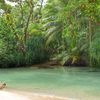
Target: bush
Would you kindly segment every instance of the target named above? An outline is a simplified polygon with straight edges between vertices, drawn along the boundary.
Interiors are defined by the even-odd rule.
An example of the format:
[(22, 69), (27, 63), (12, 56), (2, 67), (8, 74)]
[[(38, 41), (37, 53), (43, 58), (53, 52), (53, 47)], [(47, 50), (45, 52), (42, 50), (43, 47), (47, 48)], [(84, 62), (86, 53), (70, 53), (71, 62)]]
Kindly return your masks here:
[[(49, 59), (50, 55), (50, 52), (49, 52), (47, 47), (45, 47), (45, 43), (44, 39), (42, 35), (35, 35), (33, 36), (27, 40), (25, 46), (25, 51), (23, 55), (23, 52), (20, 51), (15, 48), (12, 48), (11, 50), (11, 48), (3, 50), (3, 47), (0, 51), (0, 67), (12, 67), (25, 66), (34, 64), (39, 63), (41, 63)], [(10, 46), (8, 47), (13, 47), (11, 46)]]
[(50, 54), (47, 47), (45, 45), (45, 41), (42, 35), (37, 36), (39, 35), (33, 35), (28, 41), (27, 39), (26, 46), (26, 58), (25, 58), (27, 62), (27, 64), (32, 64), (41, 63), (49, 59), (50, 55)]
[(96, 37), (95, 39), (95, 36), (91, 44), (90, 53), (91, 59), (92, 61), (91, 62), (93, 66), (98, 66), (96, 67), (100, 66), (100, 39), (99, 38), (100, 36)]

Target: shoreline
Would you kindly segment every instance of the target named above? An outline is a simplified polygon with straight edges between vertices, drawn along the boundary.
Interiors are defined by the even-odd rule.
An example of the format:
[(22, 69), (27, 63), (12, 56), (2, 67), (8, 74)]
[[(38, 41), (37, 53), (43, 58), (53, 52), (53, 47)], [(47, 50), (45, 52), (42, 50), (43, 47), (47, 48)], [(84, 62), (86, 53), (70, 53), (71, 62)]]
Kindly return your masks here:
[(34, 93), (28, 92), (24, 91), (26, 92), (21, 91), (11, 90), (0, 90), (0, 100), (75, 100), (77, 99), (67, 98), (68, 97), (63, 97), (52, 95), (43, 94), (39, 93)]

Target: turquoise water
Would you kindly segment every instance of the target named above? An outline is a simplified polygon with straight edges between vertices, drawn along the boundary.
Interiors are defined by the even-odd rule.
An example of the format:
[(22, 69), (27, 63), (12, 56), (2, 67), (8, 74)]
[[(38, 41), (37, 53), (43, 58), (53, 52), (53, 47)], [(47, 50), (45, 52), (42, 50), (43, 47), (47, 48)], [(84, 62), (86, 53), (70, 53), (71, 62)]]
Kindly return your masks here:
[(42, 93), (53, 94), (62, 96), (66, 96), (74, 98), (78, 98), (80, 100), (100, 100), (100, 72), (94, 72), (87, 69), (71, 68), (64, 68), (46, 69), (28, 68), (17, 68), (15, 69), (0, 69), (0, 81), (2, 82), (6, 82), (8, 87), (8, 88), (20, 90), (25, 91), (37, 92)]

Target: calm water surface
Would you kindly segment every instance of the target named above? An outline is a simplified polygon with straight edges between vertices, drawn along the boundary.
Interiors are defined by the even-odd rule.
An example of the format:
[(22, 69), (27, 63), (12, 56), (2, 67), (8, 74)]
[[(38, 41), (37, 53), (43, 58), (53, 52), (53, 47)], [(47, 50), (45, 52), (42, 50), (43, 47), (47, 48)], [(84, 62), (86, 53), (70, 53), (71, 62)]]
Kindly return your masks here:
[(77, 68), (65, 68), (45, 69), (27, 68), (18, 68), (14, 69), (0, 69), (0, 81), (2, 82), (6, 82), (8, 87), (8, 88), (15, 89), (19, 90), (32, 92), (39, 93), (43, 93), (56, 95), (68, 97), (77, 98), (80, 100), (100, 100), (100, 72), (95, 72), (88, 70), (85, 69), (85, 70)]

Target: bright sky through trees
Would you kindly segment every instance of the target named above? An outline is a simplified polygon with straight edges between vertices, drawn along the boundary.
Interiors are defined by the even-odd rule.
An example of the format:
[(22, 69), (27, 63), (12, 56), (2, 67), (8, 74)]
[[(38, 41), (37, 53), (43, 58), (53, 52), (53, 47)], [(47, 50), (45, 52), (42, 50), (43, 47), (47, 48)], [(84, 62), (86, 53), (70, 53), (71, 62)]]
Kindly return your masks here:
[(13, 2), (13, 3), (7, 0), (5, 0), (6, 3), (11, 5), (14, 6), (18, 3)]
[[(18, 3), (12, 2), (8, 1), (10, 0), (5, 0), (6, 3), (11, 5), (14, 6)], [(48, 0), (44, 0), (44, 5), (47, 1)]]

